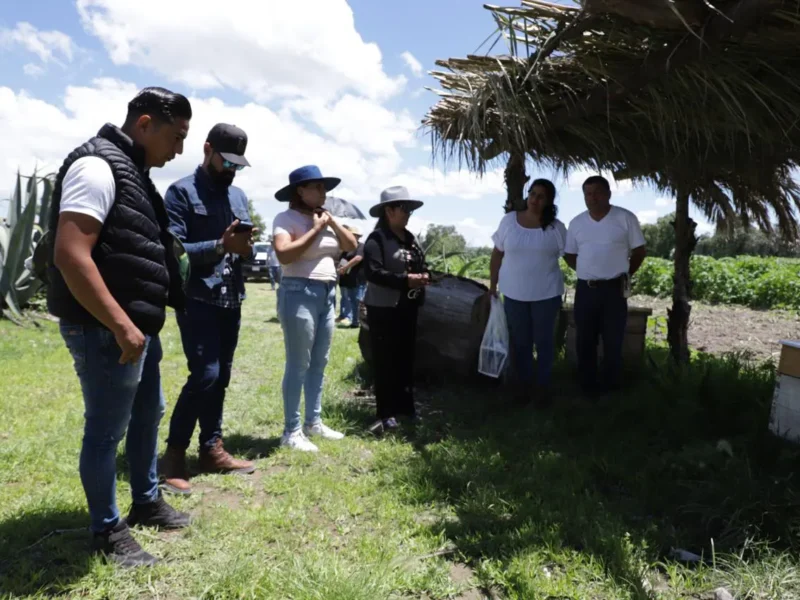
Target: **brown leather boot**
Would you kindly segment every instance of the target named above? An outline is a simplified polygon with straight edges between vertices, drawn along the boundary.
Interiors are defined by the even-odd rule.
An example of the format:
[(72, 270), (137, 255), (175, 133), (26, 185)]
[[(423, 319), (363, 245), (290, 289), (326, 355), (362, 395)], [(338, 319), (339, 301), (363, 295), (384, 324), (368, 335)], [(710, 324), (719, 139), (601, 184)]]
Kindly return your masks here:
[(167, 491), (176, 494), (183, 495), (187, 495), (191, 494), (191, 486), (189, 482), (189, 474), (186, 459), (186, 449), (172, 446), (168, 446), (161, 460), (161, 471), (164, 477), (163, 488)]
[(199, 469), (204, 472), (211, 473), (226, 473), (249, 474), (255, 471), (254, 462), (236, 459), (223, 449), (223, 443), (221, 439), (217, 439), (215, 445), (209, 449), (204, 448), (200, 450)]

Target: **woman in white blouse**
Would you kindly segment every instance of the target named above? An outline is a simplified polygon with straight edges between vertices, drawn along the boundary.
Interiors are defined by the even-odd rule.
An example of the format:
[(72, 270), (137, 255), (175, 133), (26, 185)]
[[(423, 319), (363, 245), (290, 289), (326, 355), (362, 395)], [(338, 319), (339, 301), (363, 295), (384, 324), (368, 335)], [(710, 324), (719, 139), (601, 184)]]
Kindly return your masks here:
[(497, 296), (498, 289), (503, 296), (511, 343), (512, 362), (519, 387), (519, 400), (527, 404), (534, 390), (533, 350), (535, 345), (537, 358), (535, 398), (538, 405), (547, 405), (550, 399), (549, 391), (555, 352), (555, 327), (561, 307), (565, 284), (558, 260), (564, 253), (567, 232), (564, 224), (556, 218), (557, 210), (555, 203), (556, 190), (554, 184), (546, 179), (536, 179), (529, 188), (525, 210), (510, 212), (502, 220), (493, 237), (494, 246), (490, 266), (491, 281), (490, 294)]

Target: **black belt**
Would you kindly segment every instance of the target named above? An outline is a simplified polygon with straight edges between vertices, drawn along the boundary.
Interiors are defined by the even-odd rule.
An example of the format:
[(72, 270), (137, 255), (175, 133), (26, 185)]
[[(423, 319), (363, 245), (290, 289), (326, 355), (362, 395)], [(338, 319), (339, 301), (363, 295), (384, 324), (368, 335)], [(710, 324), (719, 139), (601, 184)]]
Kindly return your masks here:
[(613, 285), (618, 284), (623, 280), (623, 276), (618, 276), (617, 278), (604, 280), (604, 279), (587, 280), (579, 279), (577, 282), (585, 284), (588, 288), (594, 288)]

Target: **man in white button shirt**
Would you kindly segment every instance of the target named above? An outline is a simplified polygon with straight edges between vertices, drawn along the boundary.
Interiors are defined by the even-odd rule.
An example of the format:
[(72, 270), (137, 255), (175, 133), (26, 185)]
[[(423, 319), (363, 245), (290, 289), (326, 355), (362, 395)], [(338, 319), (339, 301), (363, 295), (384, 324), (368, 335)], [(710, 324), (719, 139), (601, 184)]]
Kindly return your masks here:
[[(583, 190), (587, 211), (574, 218), (569, 225), (565, 251), (565, 262), (576, 271), (578, 280), (575, 298), (576, 347), (580, 380), (583, 392), (592, 397), (618, 389), (620, 385), (623, 345), (627, 316), (627, 295), (625, 291), (630, 278), (640, 267), (646, 255), (645, 242), (637, 217), (628, 210), (610, 204), (611, 194), (609, 182), (601, 176), (591, 176), (583, 183)], [(601, 336), (603, 340), (603, 369), (599, 380), (597, 370), (597, 345)]]

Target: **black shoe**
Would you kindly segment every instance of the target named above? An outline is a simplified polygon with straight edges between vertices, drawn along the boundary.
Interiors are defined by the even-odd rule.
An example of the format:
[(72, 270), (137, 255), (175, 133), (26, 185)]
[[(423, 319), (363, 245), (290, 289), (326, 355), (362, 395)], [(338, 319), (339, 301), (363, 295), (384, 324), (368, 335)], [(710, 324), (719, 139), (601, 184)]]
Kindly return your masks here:
[(398, 430), (400, 427), (400, 425), (394, 416), (384, 420), (382, 422), (384, 432), (389, 432)]
[(138, 504), (134, 503), (131, 507), (127, 521), (130, 526), (141, 525), (147, 527), (155, 527), (167, 530), (171, 530), (185, 528), (191, 523), (191, 518), (189, 514), (178, 511), (169, 505), (159, 493), (158, 499), (153, 502), (145, 504)]
[(121, 519), (116, 526), (105, 532), (94, 534), (92, 544), (93, 552), (105, 555), (106, 559), (126, 568), (133, 568), (143, 566), (152, 566), (158, 563), (159, 559), (144, 551), (139, 544), (133, 537), (125, 520)]

